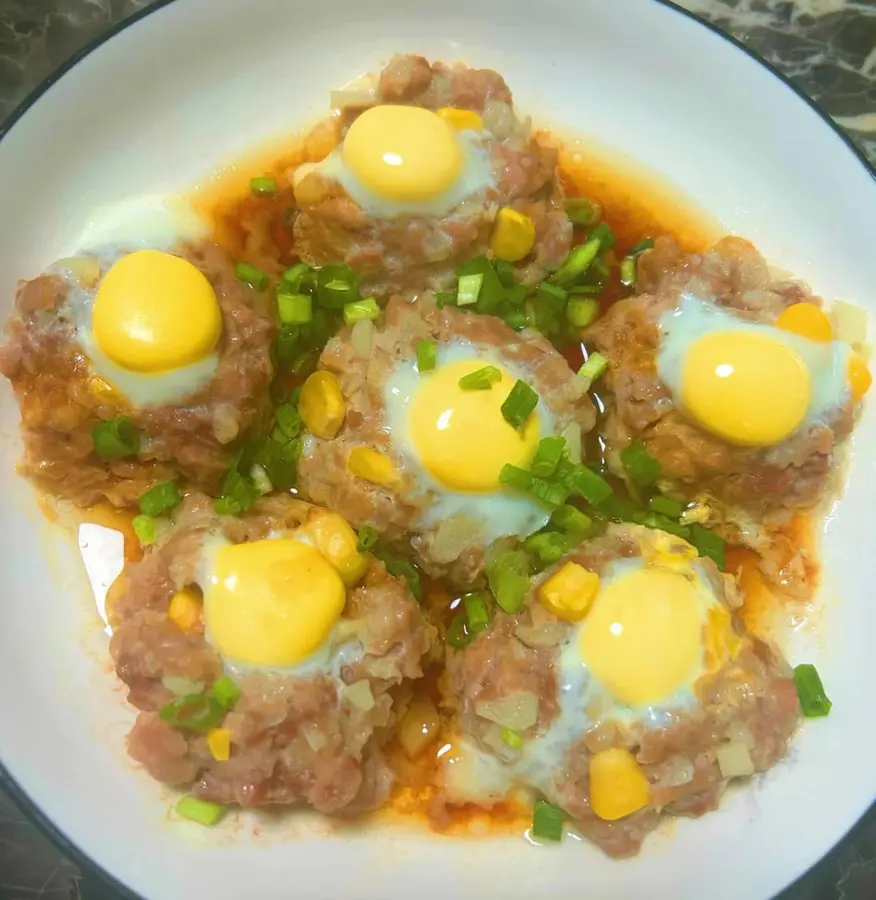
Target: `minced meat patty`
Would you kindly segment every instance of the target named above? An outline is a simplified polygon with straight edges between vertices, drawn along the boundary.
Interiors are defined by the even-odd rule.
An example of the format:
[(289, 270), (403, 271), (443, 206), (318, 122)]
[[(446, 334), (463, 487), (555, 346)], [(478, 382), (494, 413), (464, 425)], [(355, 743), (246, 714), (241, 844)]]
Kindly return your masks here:
[[(505, 783), (531, 785), (567, 812), (581, 832), (613, 857), (636, 855), (646, 835), (656, 827), (662, 814), (698, 816), (717, 807), (727, 783), (717, 759), (720, 747), (745, 745), (754, 771), (764, 771), (783, 757), (800, 717), (799, 703), (790, 668), (775, 647), (749, 633), (733, 612), (740, 602), (733, 579), (722, 575), (708, 558), (693, 562), (706, 580), (716, 603), (729, 613), (738, 646), (722, 665), (700, 676), (693, 686), (696, 703), (666, 709), (658, 719), (650, 709), (638, 714), (622, 705), (615, 714), (589, 692), (586, 708), (562, 661), (577, 642), (577, 625), (559, 619), (543, 607), (537, 596), (539, 585), (570, 560), (603, 577), (611, 564), (644, 556), (659, 561), (653, 552), (676, 553), (691, 549), (677, 538), (635, 526), (611, 526), (605, 535), (579, 546), (537, 578), (520, 614), (506, 615), (497, 609), (492, 624), (464, 651), (448, 650), (449, 695), (456, 706), (458, 731), (493, 759), (494, 768), (506, 769)], [(590, 806), (589, 763), (594, 753), (616, 747), (629, 749), (650, 784), (651, 802), (636, 812), (611, 822), (599, 818)], [(535, 696), (538, 710), (530, 727), (518, 729), (524, 745), (518, 751), (503, 740), (498, 723), (478, 713), (512, 696)], [(450, 774), (444, 803), (452, 804), (473, 800), (460, 794)], [(582, 663), (575, 653), (575, 667)]]
[(607, 356), (610, 366), (603, 383), (608, 410), (604, 428), (611, 463), (621, 472), (616, 454), (636, 438), (642, 440), (650, 454), (661, 463), (663, 476), (685, 495), (697, 490), (709, 491), (724, 501), (760, 513), (774, 509), (811, 507), (823, 494), (838, 442), (849, 434), (853, 425), (853, 409), (850, 402), (831, 411), (826, 422), (802, 429), (779, 444), (765, 448), (740, 448), (702, 429), (676, 405), (667, 386), (659, 380), (656, 360), (659, 342), (659, 316), (677, 307), (685, 292), (731, 310), (746, 320), (772, 324), (785, 307), (799, 302), (821, 303), (799, 282), (774, 280), (763, 258), (746, 240), (725, 237), (708, 253), (685, 256), (670, 238), (658, 238), (654, 248), (639, 258), (637, 288), (641, 293), (618, 302), (584, 334), (587, 344)]
[[(338, 378), (346, 404), (346, 417), (342, 429), (331, 441), (308, 436), (299, 465), (298, 486), (305, 496), (338, 512), (356, 526), (370, 525), (401, 551), (414, 554), (427, 573), (436, 578), (446, 577), (460, 585), (470, 584), (483, 569), (485, 545), (477, 530), (448, 541), (439, 538), (443, 527), (425, 530), (417, 523), (434, 500), (418, 481), (418, 473), (398, 451), (403, 436), (391, 434), (385, 421), (384, 384), (401, 361), (415, 358), (417, 341), (431, 339), (438, 343), (469, 342), (476, 347), (497, 348), (505, 359), (529, 372), (529, 382), (554, 415), (558, 434), (570, 425), (578, 425), (583, 434), (591, 429), (596, 418), (591, 399), (577, 386), (567, 362), (542, 335), (532, 332), (516, 333), (500, 319), (487, 315), (469, 314), (452, 307), (437, 308), (430, 296), (421, 297), (414, 305), (397, 296), (387, 306), (384, 327), (376, 330), (366, 353), (355, 349), (351, 329), (344, 329), (328, 343), (318, 365)], [(353, 447), (369, 447), (391, 458), (402, 478), (396, 487), (378, 485), (352, 475), (347, 462)]]
[(500, 206), (510, 206), (532, 218), (537, 236), (531, 253), (519, 264), (519, 279), (533, 285), (563, 262), (571, 247), (572, 224), (562, 208), (563, 191), (557, 173), (557, 152), (532, 134), (529, 120), (520, 121), (512, 109), (511, 93), (498, 73), (439, 63), (431, 65), (421, 56), (396, 56), (381, 74), (375, 103), (401, 103), (435, 109), (450, 106), (472, 110), (482, 114), (486, 149), (492, 161), (494, 186), (467, 199), (443, 218), (405, 215), (392, 219), (376, 219), (349, 197), (338, 182), (316, 171), (303, 170), (294, 176), (297, 213), (294, 223), (294, 250), (304, 261), (316, 265), (345, 262), (360, 276), (365, 294), (388, 295), (397, 292), (448, 289), (458, 265), (487, 251), (494, 220)]
[[(208, 535), (220, 535), (234, 543), (257, 540), (304, 523), (313, 507), (287, 496), (266, 498), (242, 519), (216, 516), (211, 499), (195, 494), (188, 496), (171, 530), (138, 562), (127, 565), (120, 591), (109, 612), (114, 630), (110, 648), (118, 676), (129, 687), (129, 701), (140, 710), (128, 740), (128, 752), (157, 780), (188, 789), (204, 800), (248, 806), (277, 803), (306, 803), (325, 814), (374, 808), (387, 798), (393, 780), (382, 756), (381, 745), (398, 715), (394, 694), (403, 681), (421, 677), (423, 663), (433, 653), (435, 634), (403, 581), (392, 577), (374, 559), (358, 586), (348, 589), (346, 605), (338, 629), (343, 629), (344, 651), (326, 671), (310, 669), (298, 676), (256, 670), (240, 679), (241, 696), (221, 725), (231, 731), (231, 755), (227, 761), (217, 761), (211, 753), (204, 734), (174, 727), (159, 718), (158, 710), (176, 695), (209, 686), (223, 671), (223, 660), (205, 638), (203, 621), (184, 632), (167, 615), (172, 594), (195, 581), (200, 552)], [(368, 682), (373, 703), (354, 703), (345, 693), (347, 686)]]
[[(234, 441), (260, 427), (269, 405), (268, 390), (273, 371), (270, 355), (275, 320), (266, 300), (235, 278), (234, 266), (217, 246), (208, 244), (182, 247), (178, 253), (199, 268), (214, 286), (224, 326), (218, 348), (219, 366), (211, 381), (182, 404), (136, 408), (96, 379), (82, 348), (76, 341), (75, 325), (66, 315), (65, 303), (71, 284), (55, 273), (20, 283), (6, 343), (0, 350), (0, 370), (12, 383), (20, 408), (24, 456), (20, 470), (41, 489), (86, 507), (104, 498), (117, 506), (131, 506), (152, 485), (181, 476), (204, 490), (216, 490), (231, 460)], [(129, 416), (142, 438), (137, 457), (104, 460), (94, 452), (92, 433), (96, 425), (120, 415)]]

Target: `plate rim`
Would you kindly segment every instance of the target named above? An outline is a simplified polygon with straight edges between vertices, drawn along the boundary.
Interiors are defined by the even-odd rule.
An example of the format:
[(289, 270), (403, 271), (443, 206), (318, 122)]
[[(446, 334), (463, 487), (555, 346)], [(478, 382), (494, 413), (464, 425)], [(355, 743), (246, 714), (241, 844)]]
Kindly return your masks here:
[[(67, 858), (77, 866), (85, 877), (93, 877), (106, 889), (112, 892), (111, 900), (147, 900), (124, 883), (82, 849), (50, 818), (17, 781), (4, 763), (0, 751), (0, 784), (34, 827)], [(876, 167), (849, 135), (822, 106), (779, 69), (732, 34), (673, 0), (649, 0), (698, 24), (729, 43), (767, 71), (808, 106), (841, 141), (875, 183)], [(0, 143), (12, 129), (45, 94), (90, 54), (119, 34), (178, 0), (155, 0), (113, 25), (87, 42), (39, 82), (0, 122)], [(808, 875), (835, 851), (848, 836), (876, 807), (873, 802), (839, 837), (826, 853), (781, 890), (772, 900), (778, 900), (779, 896)]]

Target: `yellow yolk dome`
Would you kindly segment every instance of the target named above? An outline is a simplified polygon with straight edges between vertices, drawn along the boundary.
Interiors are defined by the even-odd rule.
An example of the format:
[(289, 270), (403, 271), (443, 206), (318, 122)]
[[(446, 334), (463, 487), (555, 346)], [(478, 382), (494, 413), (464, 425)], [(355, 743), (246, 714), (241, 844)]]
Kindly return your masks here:
[(682, 377), (682, 402), (687, 411), (706, 429), (732, 443), (745, 446), (766, 446), (777, 443), (791, 435), (804, 421), (811, 397), (811, 377), (804, 361), (793, 349), (781, 341), (762, 334), (743, 331), (710, 333), (696, 341), (687, 351)]
[(215, 292), (205, 275), (188, 261), (168, 253), (155, 250), (140, 250), (124, 256), (108, 271), (98, 290), (93, 309), (93, 333), (98, 346), (116, 364), (130, 370), (153, 373), (180, 368), (198, 362), (214, 350), (221, 334), (222, 318)]
[(464, 390), (458, 385), (461, 378), (484, 367), (483, 361), (465, 360), (443, 366), (424, 378), (411, 400), (408, 420), (412, 443), (419, 461), (442, 485), (454, 490), (470, 492), (494, 491), (500, 489), (499, 474), (506, 462), (521, 467), (528, 465), (536, 451), (540, 437), (538, 415), (531, 415), (522, 433), (503, 418), (501, 407), (517, 380), (500, 367), (501, 379), (486, 390)]
[(205, 592), (205, 616), (210, 639), (224, 657), (246, 664), (278, 667), (295, 665), (313, 654), (325, 641), (341, 615), (346, 597), (344, 584), (337, 570), (312, 546), (291, 538), (262, 540), (221, 547), (216, 554), (210, 583)]
[(680, 572), (652, 566), (634, 571), (609, 583), (601, 590), (581, 628), (579, 642), (581, 656), (595, 677), (619, 700), (631, 707), (643, 706), (668, 697), (688, 681), (703, 658), (702, 634), (704, 622), (696, 584)]
[(382, 197), (399, 201), (426, 200), (439, 195), (456, 181), (463, 169), (463, 155), (452, 127), (435, 113), (419, 107), (388, 105), (380, 105), (368, 109), (355, 120), (347, 132), (342, 149), (343, 161), (363, 185)]

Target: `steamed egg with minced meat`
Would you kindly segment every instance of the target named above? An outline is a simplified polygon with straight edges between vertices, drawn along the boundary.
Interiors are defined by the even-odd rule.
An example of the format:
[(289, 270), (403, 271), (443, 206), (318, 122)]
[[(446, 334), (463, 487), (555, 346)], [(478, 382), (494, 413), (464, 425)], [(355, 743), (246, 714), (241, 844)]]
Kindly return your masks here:
[[(463, 517), (477, 526), (485, 544), (509, 535), (526, 535), (546, 525), (550, 514), (530, 498), (504, 492), (498, 477), (505, 463), (528, 468), (542, 437), (556, 433), (556, 419), (542, 398), (522, 429), (515, 428), (503, 417), (502, 406), (518, 379), (529, 382), (528, 372), (506, 359), (498, 349), (456, 339), (438, 345), (435, 369), (420, 373), (414, 359), (399, 362), (384, 386), (384, 409), (392, 446), (413, 476), (420, 491), (429, 495), (430, 503), (416, 527), (425, 531), (455, 517)], [(501, 377), (486, 390), (466, 390), (460, 384), (460, 379), (490, 365), (498, 370)]]
[(353, 201), (374, 218), (385, 219), (406, 215), (441, 218), (465, 200), (478, 196), (495, 186), (490, 155), (485, 145), (479, 116), (473, 114), (451, 117), (415, 106), (379, 105), (366, 110), (352, 123), (343, 140), (321, 163), (300, 166), (292, 176), (297, 192), (308, 175), (317, 173), (338, 182)]

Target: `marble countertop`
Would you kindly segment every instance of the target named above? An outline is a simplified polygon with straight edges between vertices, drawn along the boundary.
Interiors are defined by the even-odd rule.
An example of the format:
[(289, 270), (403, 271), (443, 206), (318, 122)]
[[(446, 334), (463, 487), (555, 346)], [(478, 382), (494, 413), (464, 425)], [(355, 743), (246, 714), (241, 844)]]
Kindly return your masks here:
[[(876, 0), (680, 0), (680, 4), (729, 32), (788, 76), (818, 103), (843, 127), (872, 162), (876, 163)], [(153, 0), (0, 0), (0, 121), (15, 108), (36, 85), (84, 45), (130, 15), (152, 4)], [(0, 900), (112, 900), (107, 888), (64, 858), (28, 821), (0, 784)], [(873, 900), (876, 896), (876, 806), (833, 852), (776, 900)]]

